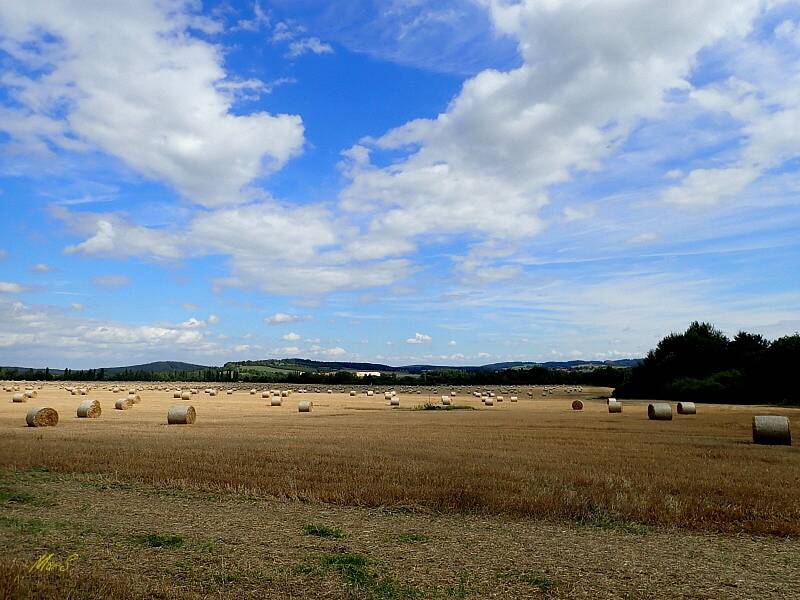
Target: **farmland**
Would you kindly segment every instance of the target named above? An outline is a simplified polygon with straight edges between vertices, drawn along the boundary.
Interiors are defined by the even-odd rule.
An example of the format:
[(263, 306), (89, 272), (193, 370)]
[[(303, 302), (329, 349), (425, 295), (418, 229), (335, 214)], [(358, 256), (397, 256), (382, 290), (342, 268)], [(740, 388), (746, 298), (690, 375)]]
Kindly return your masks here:
[[(141, 402), (125, 412), (112, 409), (118, 394), (97, 386), (85, 396), (70, 396), (59, 386), (47, 385), (27, 403), (0, 402), (0, 454), (3, 536), (11, 541), (3, 553), (3, 584), (75, 592), (78, 597), (189, 597), (212, 593), (227, 597), (418, 598), (548, 597), (647, 598), (669, 591), (670, 597), (787, 597), (800, 591), (800, 516), (800, 462), (797, 447), (753, 446), (749, 427), (753, 414), (781, 414), (798, 423), (800, 409), (698, 404), (698, 414), (661, 422), (647, 420), (647, 402), (629, 401), (620, 415), (608, 414), (605, 388), (557, 389), (544, 397), (540, 388), (517, 388), (518, 402), (510, 402), (510, 389), (493, 389), (506, 400), (488, 408), (466, 388), (457, 390), (450, 411), (439, 405), (446, 388), (399, 391), (400, 407), (389, 407), (382, 394), (349, 396), (346, 389), (290, 394), (279, 407), (241, 388), (232, 394), (191, 396), (199, 418), (192, 426), (167, 426), (166, 412), (175, 401), (170, 391), (140, 387)], [(32, 579), (18, 574), (46, 550), (63, 559), (74, 553), (93, 576), (81, 581), (54, 574)], [(25, 411), (32, 405), (53, 406), (62, 418), (55, 428), (25, 428)], [(99, 419), (75, 419), (76, 404), (85, 397), (99, 400), (104, 411)], [(297, 413), (300, 400), (313, 401), (312, 413)], [(585, 402), (582, 412), (569, 408), (576, 397)]]

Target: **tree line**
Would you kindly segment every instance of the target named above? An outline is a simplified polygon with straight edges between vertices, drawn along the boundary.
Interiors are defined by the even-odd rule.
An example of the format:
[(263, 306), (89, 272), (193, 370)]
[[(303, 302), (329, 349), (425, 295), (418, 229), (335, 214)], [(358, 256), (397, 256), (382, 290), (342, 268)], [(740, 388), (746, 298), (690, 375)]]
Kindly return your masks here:
[(689, 400), (717, 403), (734, 403), (749, 404), (766, 403), (792, 405), (800, 405), (800, 396), (793, 373), (800, 363), (800, 334), (788, 335), (771, 341), (760, 335), (741, 331), (730, 339), (709, 323), (693, 322), (685, 332), (671, 334), (662, 339), (640, 364), (630, 370), (624, 382), (615, 389), (614, 396), (621, 398), (641, 398)]

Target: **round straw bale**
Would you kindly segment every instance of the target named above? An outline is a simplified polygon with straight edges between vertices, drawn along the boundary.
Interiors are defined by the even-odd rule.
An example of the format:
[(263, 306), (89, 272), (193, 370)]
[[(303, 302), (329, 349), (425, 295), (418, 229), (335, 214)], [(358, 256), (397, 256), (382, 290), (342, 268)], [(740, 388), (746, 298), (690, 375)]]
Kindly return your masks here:
[(313, 402), (309, 401), (303, 401), (298, 404), (298, 411), (301, 412), (311, 412), (312, 406), (313, 406)]
[(27, 389), (24, 391), (24, 395), (28, 398), (34, 398), (38, 395), (37, 391), (36, 391), (32, 389)]
[(583, 409), (583, 402), (580, 400), (574, 400), (571, 405), (573, 410), (579, 411)]
[(17, 403), (22, 403), (27, 402), (28, 397), (23, 393), (17, 393), (12, 396), (12, 402)]
[(269, 398), (270, 396), (270, 391), (266, 390), (263, 390), (261, 396), (263, 398)]
[(182, 392), (180, 391), (175, 391), (173, 394), (173, 398), (176, 399), (180, 399), (182, 395)]
[(128, 395), (135, 395), (137, 391), (135, 388), (132, 388), (128, 390)]
[(355, 390), (351, 390), (349, 393), (349, 394), (351, 397), (355, 397), (356, 396), (356, 392)]
[(131, 401), (132, 404), (137, 404), (141, 402), (141, 397), (136, 393), (132, 393), (134, 394), (129, 394), (127, 398)]
[(184, 391), (180, 393), (179, 398), (182, 400), (190, 400), (191, 398), (191, 392), (187, 391)]
[(366, 393), (367, 396), (370, 397), (374, 396), (374, 391), (372, 390), (368, 390)]
[(33, 427), (55, 426), (58, 422), (59, 418), (57, 411), (54, 409), (46, 407), (32, 407), (28, 412), (26, 416), (26, 422), (28, 426)]
[(196, 419), (196, 412), (193, 406), (189, 405), (171, 405), (168, 410), (168, 424), (193, 424)]
[(256, 393), (256, 389), (251, 389), (250, 391), (250, 395), (255, 395)]
[(115, 409), (120, 410), (126, 410), (130, 409), (133, 405), (133, 403), (130, 396), (118, 399), (115, 403)]
[(510, 399), (511, 402), (516, 402), (518, 401), (518, 397), (516, 396), (511, 396)]
[(677, 413), (683, 415), (696, 414), (696, 406), (694, 402), (677, 402)]
[(226, 395), (231, 395), (233, 394), (233, 390), (232, 389), (228, 389), (227, 391), (226, 389)]
[(98, 400), (90, 400), (86, 399), (77, 407), (77, 417), (82, 418), (96, 418), (100, 417), (102, 411), (101, 406)]
[(270, 405), (273, 406), (281, 406), (282, 404), (282, 398), (279, 396), (273, 396), (271, 399)]
[(497, 396), (496, 399), (497, 402), (499, 403), (504, 401), (504, 396)]
[(608, 398), (607, 399), (607, 404), (612, 403), (610, 402), (615, 402), (617, 401), (616, 398), (610, 397)]
[(289, 395), (289, 394), (288, 390), (283, 390), (280, 392), (280, 396), (283, 397), (288, 397)]
[(328, 389), (327, 392), (328, 394), (332, 394), (333, 392), (333, 390), (332, 389)]
[(449, 405), (451, 401), (451, 400), (450, 396), (446, 395), (441, 396), (442, 405)]
[(486, 406), (493, 406), (494, 404), (494, 399), (491, 397), (484, 397), (483, 401)]
[(791, 445), (791, 434), (789, 418), (785, 416), (753, 416), (752, 425), (753, 442), (756, 444), (779, 445)]
[(621, 402), (615, 400), (608, 402), (608, 413), (621, 413), (623, 406)]
[(392, 396), (390, 399), (390, 406), (399, 406), (400, 402), (400, 401), (399, 397), (395, 396)]
[(80, 388), (79, 392), (81, 396), (82, 395), (87, 395), (88, 391), (87, 388)]
[(648, 418), (651, 420), (672, 420), (672, 406), (668, 403), (652, 403), (648, 405)]

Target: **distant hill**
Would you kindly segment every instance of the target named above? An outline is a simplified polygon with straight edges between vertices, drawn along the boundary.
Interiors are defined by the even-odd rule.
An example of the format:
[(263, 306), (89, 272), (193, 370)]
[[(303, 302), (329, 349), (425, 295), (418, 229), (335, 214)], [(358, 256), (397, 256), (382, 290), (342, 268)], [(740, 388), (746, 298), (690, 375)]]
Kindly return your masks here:
[(142, 371), (148, 373), (165, 373), (184, 372), (199, 371), (210, 368), (206, 366), (176, 361), (159, 361), (137, 365), (104, 368), (106, 375), (114, 375), (126, 371)]

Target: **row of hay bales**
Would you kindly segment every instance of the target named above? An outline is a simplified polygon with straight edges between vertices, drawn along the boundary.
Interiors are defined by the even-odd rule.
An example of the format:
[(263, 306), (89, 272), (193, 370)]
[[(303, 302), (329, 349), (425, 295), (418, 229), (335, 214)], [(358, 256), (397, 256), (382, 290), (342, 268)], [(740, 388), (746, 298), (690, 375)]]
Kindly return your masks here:
[[(752, 432), (753, 442), (757, 444), (774, 445), (792, 445), (790, 421), (788, 417), (779, 415), (755, 415), (752, 419)], [(673, 420), (672, 405), (667, 402), (648, 403), (647, 414), (649, 420)], [(697, 408), (695, 402), (678, 402), (676, 408), (677, 415), (697, 415)], [(608, 413), (622, 413), (622, 402), (610, 396), (607, 400)], [(581, 410), (583, 406), (582, 402), (576, 400), (572, 404), (573, 410)]]

